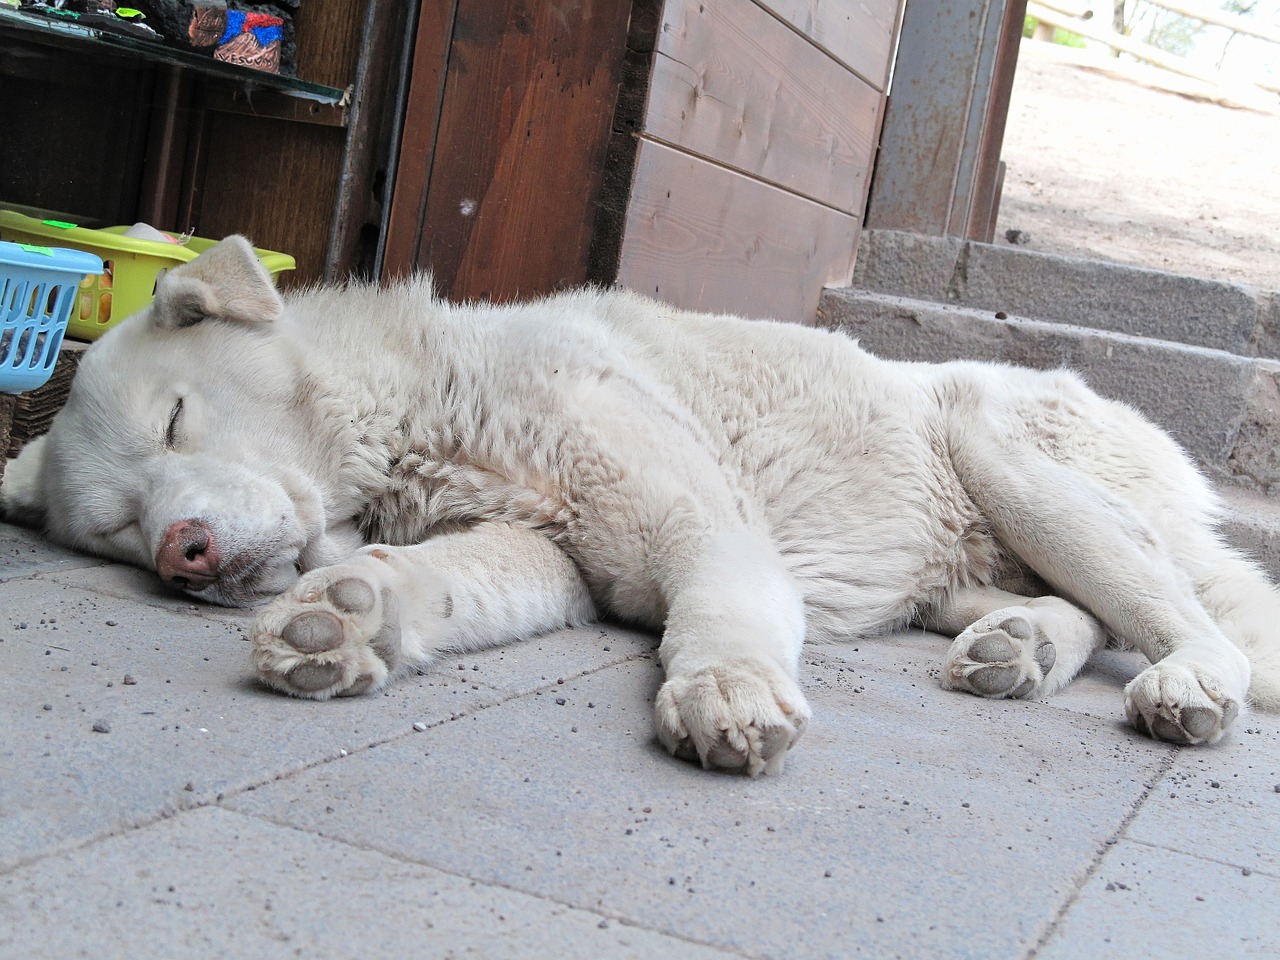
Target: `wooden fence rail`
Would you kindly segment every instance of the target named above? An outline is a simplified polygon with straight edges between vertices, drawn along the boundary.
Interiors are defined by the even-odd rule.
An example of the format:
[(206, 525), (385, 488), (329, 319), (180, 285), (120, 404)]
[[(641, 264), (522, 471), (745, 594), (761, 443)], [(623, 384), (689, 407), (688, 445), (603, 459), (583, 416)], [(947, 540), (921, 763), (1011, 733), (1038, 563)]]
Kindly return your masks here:
[[(1246, 79), (1196, 67), (1181, 57), (1119, 33), (1101, 17), (1089, 19), (1080, 0), (1032, 0), (1028, 3), (1027, 14), (1043, 22), (1100, 43), (1163, 69), (1209, 84), (1243, 105), (1274, 109), (1280, 106), (1276, 96), (1280, 91), (1280, 81), (1257, 77)], [(1199, 0), (1146, 0), (1154, 5), (1184, 16), (1280, 45), (1280, 27), (1255, 21), (1211, 7)]]

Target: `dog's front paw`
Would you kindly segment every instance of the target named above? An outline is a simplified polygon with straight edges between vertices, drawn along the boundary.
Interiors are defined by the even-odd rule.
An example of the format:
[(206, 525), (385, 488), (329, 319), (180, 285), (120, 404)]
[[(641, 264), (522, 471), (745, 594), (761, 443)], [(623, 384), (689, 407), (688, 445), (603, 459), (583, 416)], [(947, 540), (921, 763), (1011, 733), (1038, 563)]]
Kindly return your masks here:
[(990, 698), (1025, 698), (1039, 688), (1056, 661), (1056, 649), (1037, 623), (1033, 612), (1022, 608), (1006, 608), (982, 618), (955, 638), (944, 661), (942, 686)]
[(704, 767), (747, 772), (750, 776), (781, 771), (787, 751), (799, 740), (811, 715), (806, 700), (795, 682), (778, 667), (755, 661), (731, 661), (667, 679), (659, 691), (655, 709), (658, 738), (673, 755), (701, 762)]
[(1130, 681), (1125, 690), (1125, 710), (1130, 723), (1140, 732), (1159, 740), (1191, 745), (1217, 742), (1239, 714), (1241, 698), (1231, 696), (1227, 691), (1227, 684), (1210, 669), (1194, 662), (1177, 662), (1171, 657), (1152, 665)]
[(317, 699), (358, 695), (383, 686), (401, 660), (400, 628), (397, 598), (390, 590), (378, 590), (365, 574), (355, 568), (342, 565), (318, 569), (304, 576), (292, 589), (272, 602), (259, 616), (252, 630), (253, 660), (261, 679), (270, 686), (293, 695)]

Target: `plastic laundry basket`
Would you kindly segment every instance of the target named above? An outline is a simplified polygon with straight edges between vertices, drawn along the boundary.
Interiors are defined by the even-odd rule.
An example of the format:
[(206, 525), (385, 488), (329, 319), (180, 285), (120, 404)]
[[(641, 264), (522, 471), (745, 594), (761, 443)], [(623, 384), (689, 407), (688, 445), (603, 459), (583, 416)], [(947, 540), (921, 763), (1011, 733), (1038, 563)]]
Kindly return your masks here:
[[(68, 323), (67, 334), (75, 339), (93, 340), (115, 324), (143, 308), (151, 301), (159, 275), (165, 270), (192, 260), (216, 241), (192, 236), (183, 245), (123, 236), (126, 226), (91, 229), (60, 221), (40, 220), (7, 210), (0, 210), (0, 239), (73, 248), (94, 254), (104, 261), (102, 274), (83, 288)], [(274, 281), (282, 271), (295, 269), (293, 256), (262, 249), (255, 250)]]
[(53, 373), (69, 317), (76, 303), (81, 284), (88, 277), (103, 274), (103, 264), (99, 257), (82, 251), (0, 241), (0, 393), (18, 393), (33, 389), (47, 382)]

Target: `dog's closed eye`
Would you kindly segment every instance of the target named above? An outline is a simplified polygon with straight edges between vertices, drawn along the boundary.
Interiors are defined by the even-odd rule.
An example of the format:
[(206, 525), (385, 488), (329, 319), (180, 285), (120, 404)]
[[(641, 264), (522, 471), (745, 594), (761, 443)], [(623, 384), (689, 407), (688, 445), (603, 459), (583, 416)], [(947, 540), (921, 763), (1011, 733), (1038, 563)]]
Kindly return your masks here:
[(178, 438), (178, 430), (184, 404), (183, 398), (179, 397), (176, 402), (171, 413), (165, 434), (165, 445), (167, 449), (172, 450), (176, 449)]

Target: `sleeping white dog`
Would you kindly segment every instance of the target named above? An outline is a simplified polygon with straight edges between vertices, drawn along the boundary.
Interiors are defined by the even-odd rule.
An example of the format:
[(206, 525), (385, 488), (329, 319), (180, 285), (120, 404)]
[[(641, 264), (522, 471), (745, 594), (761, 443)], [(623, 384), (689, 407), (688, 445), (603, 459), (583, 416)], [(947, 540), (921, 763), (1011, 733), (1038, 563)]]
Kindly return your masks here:
[(0, 494), (8, 518), (41, 525), (61, 543), (156, 570), (165, 581), (197, 597), (238, 606), (272, 597), (253, 627), (253, 663), (267, 685), (315, 699), (369, 692), (449, 651), (476, 650), (607, 615), (659, 631), (665, 679), (655, 703), (657, 736), (672, 753), (751, 774), (779, 769), (811, 715), (796, 678), (802, 642), (882, 633), (913, 622), (954, 637), (943, 664), (943, 686), (989, 697), (1043, 697), (1065, 686), (1109, 636), (1140, 649), (1152, 663), (1124, 689), (1125, 713), (1136, 728), (1159, 739), (1192, 744), (1217, 741), (1247, 702), (1280, 708), (1280, 597), (1252, 564), (1223, 545), (1214, 531), (1216, 498), (1174, 442), (1130, 409), (1095, 396), (1075, 376), (976, 363), (912, 364), (876, 360), (845, 337), (793, 326), (687, 313), (624, 292), (588, 290), (517, 306), (455, 305), (435, 299), (427, 281), (314, 289), (281, 299), (245, 239), (233, 237), (162, 278), (153, 304), (108, 333), (85, 354), (69, 400), (49, 431), (9, 465)]

